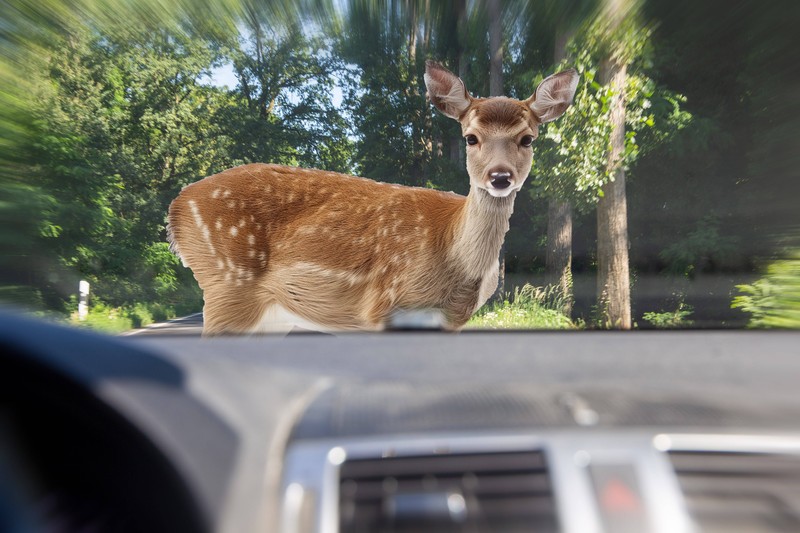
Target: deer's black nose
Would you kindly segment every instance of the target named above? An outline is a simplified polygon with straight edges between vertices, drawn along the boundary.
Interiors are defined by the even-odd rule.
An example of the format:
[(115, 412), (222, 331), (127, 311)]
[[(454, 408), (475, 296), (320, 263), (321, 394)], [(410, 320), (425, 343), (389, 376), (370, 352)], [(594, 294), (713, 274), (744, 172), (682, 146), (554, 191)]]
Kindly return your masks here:
[(504, 189), (510, 186), (510, 181), (512, 174), (507, 171), (503, 170), (501, 171), (494, 171), (489, 173), (490, 181), (493, 187), (500, 189)]

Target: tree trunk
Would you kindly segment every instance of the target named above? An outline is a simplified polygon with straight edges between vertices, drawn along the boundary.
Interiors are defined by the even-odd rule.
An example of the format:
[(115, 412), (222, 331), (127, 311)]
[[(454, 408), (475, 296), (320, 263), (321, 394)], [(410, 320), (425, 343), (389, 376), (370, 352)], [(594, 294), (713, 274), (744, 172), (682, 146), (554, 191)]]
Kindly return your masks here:
[[(569, 200), (558, 198), (549, 198), (548, 205), (547, 240), (546, 259), (546, 284), (558, 286), (563, 301), (562, 312), (568, 316), (571, 316), (573, 305), (573, 289), (571, 268), (572, 250), (572, 209)], [(561, 28), (556, 31), (554, 54), (554, 62), (557, 66), (566, 56), (566, 48), (569, 34)]]
[[(503, 58), (502, 35), (502, 22), (501, 18), (502, 12), (501, 0), (487, 0), (487, 13), (489, 20), (489, 45), (490, 67), (490, 79), (489, 96), (503, 96), (503, 81), (502, 62)], [(499, 260), (499, 274), (497, 287), (491, 299), (494, 301), (502, 301), (505, 288), (505, 244), (503, 244), (500, 251)]]
[(573, 293), (571, 267), (572, 251), (572, 209), (569, 201), (560, 200), (552, 197), (548, 204), (548, 216), (546, 262), (546, 284), (557, 286), (561, 297), (563, 299), (562, 312), (571, 317), (573, 302)]
[(600, 199), (597, 208), (597, 232), (598, 279), (597, 284), (598, 308), (601, 318), (601, 325), (608, 328), (631, 329), (631, 319), (627, 216), (625, 173), (621, 163), (625, 142), (625, 107), (624, 94), (627, 66), (608, 59), (601, 66), (601, 80), (603, 84), (609, 84), (613, 94), (610, 110), (610, 117), (612, 128), (608, 158), (608, 166), (612, 180), (603, 187), (603, 195)]
[[(458, 14), (457, 33), (457, 75), (464, 81), (466, 77), (467, 71), (466, 49), (467, 37), (466, 31), (467, 23), (466, 0), (457, 0), (456, 6), (456, 10)], [(450, 160), (460, 168), (465, 168), (466, 162), (466, 151), (465, 143), (461, 135), (461, 131), (460, 127), (453, 127), (454, 136), (450, 138)]]
[(487, 5), (487, 9), (489, 20), (489, 43), (490, 65), (490, 77), (489, 96), (503, 96), (503, 79), (502, 64), (503, 58), (502, 35), (502, 22), (501, 17), (502, 11), (501, 0), (488, 0)]

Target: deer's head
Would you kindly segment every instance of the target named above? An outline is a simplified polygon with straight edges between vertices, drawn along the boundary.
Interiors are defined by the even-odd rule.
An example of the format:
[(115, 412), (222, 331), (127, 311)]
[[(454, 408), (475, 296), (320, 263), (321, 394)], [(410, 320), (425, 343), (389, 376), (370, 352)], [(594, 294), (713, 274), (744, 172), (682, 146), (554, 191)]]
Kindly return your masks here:
[(574, 68), (545, 78), (531, 96), (522, 101), (505, 97), (473, 98), (468, 92), (462, 80), (437, 63), (428, 60), (424, 77), (430, 101), (445, 115), (459, 121), (466, 142), (467, 168), (470, 178), (471, 187), (483, 189), (494, 197), (504, 197), (521, 188), (530, 171), (532, 163), (532, 142), (537, 138), (539, 125), (554, 120), (563, 114), (572, 102), (579, 78)]

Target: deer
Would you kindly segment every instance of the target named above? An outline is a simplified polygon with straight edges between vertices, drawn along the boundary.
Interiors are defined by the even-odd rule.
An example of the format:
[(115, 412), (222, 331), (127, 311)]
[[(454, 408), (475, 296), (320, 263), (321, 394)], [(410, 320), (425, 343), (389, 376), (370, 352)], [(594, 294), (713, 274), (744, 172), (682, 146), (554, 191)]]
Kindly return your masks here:
[(296, 327), (318, 331), (383, 330), (395, 310), (440, 309), (446, 330), (459, 331), (495, 291), (499, 274), (499, 253), (507, 233), (516, 195), (530, 173), (533, 159), (532, 146), (541, 125), (559, 118), (572, 103), (579, 77), (574, 68), (546, 77), (528, 99), (471, 96), (462, 80), (439, 63), (428, 60), (423, 77), (430, 102), (444, 115), (459, 122), (466, 145), (466, 168), (469, 178), (468, 196), (426, 188), (403, 186), (328, 171), (259, 163), (234, 167), (186, 186), (169, 207), (167, 233), (171, 249), (191, 271), (203, 292), (204, 336), (232, 333), (286, 333)]

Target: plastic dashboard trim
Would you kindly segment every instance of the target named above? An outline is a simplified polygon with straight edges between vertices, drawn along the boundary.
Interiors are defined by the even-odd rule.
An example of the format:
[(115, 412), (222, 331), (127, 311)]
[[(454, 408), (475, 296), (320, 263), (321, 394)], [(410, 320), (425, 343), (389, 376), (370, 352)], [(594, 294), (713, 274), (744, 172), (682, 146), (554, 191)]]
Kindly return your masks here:
[[(648, 533), (690, 533), (697, 530), (687, 512), (676, 475), (667, 455), (669, 451), (718, 451), (772, 453), (800, 455), (800, 433), (771, 434), (743, 431), (725, 433), (667, 432), (645, 428), (632, 430), (560, 430), (531, 433), (442, 434), (408, 435), (389, 437), (308, 440), (294, 442), (287, 451), (282, 489), (282, 508), (281, 533), (338, 533), (338, 475), (340, 465), (347, 459), (422, 455), (442, 453), (468, 453), (541, 450), (546, 454), (562, 533), (603, 533), (601, 516), (591, 484), (589, 469), (590, 464), (629, 464), (634, 467), (651, 528)], [(310, 507), (313, 511), (313, 529), (302, 526), (309, 519), (301, 514)]]

